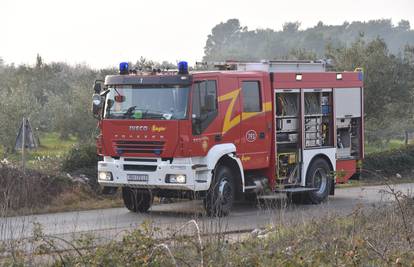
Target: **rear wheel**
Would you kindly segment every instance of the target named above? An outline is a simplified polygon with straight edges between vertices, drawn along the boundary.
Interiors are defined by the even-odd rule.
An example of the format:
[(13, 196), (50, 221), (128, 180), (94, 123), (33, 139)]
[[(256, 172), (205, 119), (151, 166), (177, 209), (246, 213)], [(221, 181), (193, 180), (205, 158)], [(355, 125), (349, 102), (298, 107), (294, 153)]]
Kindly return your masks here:
[(138, 189), (126, 187), (122, 188), (122, 195), (125, 207), (129, 210), (131, 211), (138, 212), (147, 212), (150, 207), (151, 207), (153, 200), (153, 196), (150, 190), (144, 189)]
[(307, 172), (306, 179), (306, 186), (310, 188), (318, 188), (314, 191), (311, 191), (298, 193), (294, 193), (288, 194), (288, 198), (295, 204), (318, 204), (327, 200), (332, 184), (331, 169), (327, 161), (321, 158), (315, 159), (310, 167)]
[(228, 215), (232, 207), (234, 201), (235, 193), (235, 188), (234, 183), (233, 174), (229, 168), (225, 166), (219, 166), (216, 170), (214, 174), (213, 180), (210, 186), (210, 188), (204, 201), (204, 205), (208, 216), (216, 216), (220, 217)]

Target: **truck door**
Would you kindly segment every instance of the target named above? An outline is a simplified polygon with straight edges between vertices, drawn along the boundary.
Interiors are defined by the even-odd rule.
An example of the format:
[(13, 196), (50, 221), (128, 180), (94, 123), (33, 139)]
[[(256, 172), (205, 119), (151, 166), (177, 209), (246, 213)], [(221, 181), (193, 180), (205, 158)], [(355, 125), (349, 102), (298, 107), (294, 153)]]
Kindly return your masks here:
[(240, 133), (241, 140), (240, 149), (240, 157), (243, 163), (244, 169), (256, 169), (268, 167), (269, 160), (270, 142), (271, 138), (270, 133), (267, 129), (267, 124), (265, 112), (265, 108), (263, 84), (263, 77), (258, 78), (247, 78), (239, 79), (239, 88), (241, 88), (241, 111), (242, 111)]

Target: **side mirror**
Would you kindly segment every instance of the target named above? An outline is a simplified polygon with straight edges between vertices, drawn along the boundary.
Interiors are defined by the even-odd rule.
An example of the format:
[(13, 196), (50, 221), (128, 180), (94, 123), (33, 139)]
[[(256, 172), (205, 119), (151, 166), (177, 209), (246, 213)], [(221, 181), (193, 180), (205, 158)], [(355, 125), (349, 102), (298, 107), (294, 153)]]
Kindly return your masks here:
[(102, 82), (104, 81), (100, 80), (95, 80), (93, 88), (95, 94), (99, 94), (101, 92), (102, 88)]
[(92, 97), (92, 112), (95, 118), (99, 119), (101, 118), (102, 108), (102, 96), (100, 94), (95, 93)]

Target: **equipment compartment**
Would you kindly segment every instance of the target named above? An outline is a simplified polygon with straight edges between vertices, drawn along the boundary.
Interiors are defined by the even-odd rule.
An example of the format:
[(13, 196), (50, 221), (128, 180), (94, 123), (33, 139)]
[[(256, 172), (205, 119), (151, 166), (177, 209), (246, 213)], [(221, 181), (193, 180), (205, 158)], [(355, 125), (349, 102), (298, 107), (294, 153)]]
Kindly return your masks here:
[(301, 157), (300, 146), (300, 132), (301, 128), (300, 111), (300, 95), (299, 90), (295, 92), (283, 92), (275, 94), (275, 107), (276, 143), (277, 158), (276, 165), (276, 174), (280, 184), (289, 185), (296, 185), (300, 183), (300, 161)]
[(336, 120), (337, 128), (337, 158), (341, 159), (359, 157), (360, 155), (360, 122), (361, 122), (360, 118), (339, 118)]
[(328, 129), (332, 129), (332, 91), (306, 91), (304, 100), (305, 108), (305, 123), (304, 127), (305, 147), (308, 148), (320, 147), (333, 146), (333, 142), (332, 131)]
[(286, 143), (298, 143), (298, 134), (300, 127), (299, 113), (300, 109), (300, 94), (296, 93), (278, 93), (275, 95), (276, 117), (275, 115), (276, 134), (276, 138), (277, 142)]

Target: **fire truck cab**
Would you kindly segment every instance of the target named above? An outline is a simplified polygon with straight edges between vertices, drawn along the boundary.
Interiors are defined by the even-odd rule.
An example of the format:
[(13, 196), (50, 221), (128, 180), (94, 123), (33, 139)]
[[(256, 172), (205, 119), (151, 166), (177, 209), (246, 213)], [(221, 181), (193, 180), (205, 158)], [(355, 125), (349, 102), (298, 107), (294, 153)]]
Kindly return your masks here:
[(363, 75), (362, 71), (348, 72), (326, 72), (324, 62), (302, 61), (265, 61), (261, 62), (228, 62), (214, 65), (219, 70), (188, 72), (187, 62), (180, 62), (176, 73), (155, 72), (148, 74), (129, 70), (127, 63), (121, 63), (120, 74), (107, 76), (103, 88), (96, 82), (93, 103), (94, 115), (99, 118), (100, 135), (97, 140), (98, 154), (103, 158), (98, 164), (98, 181), (105, 189), (112, 191), (121, 186), (125, 205), (130, 211), (145, 212), (151, 207), (153, 196), (202, 199), (208, 215), (223, 216), (229, 213), (234, 201), (240, 199), (250, 199), (265, 192), (286, 193), (291, 202), (317, 204), (326, 200), (329, 194), (334, 194), (335, 183), (343, 183), (357, 173), (358, 165), (364, 154), (363, 125)]

